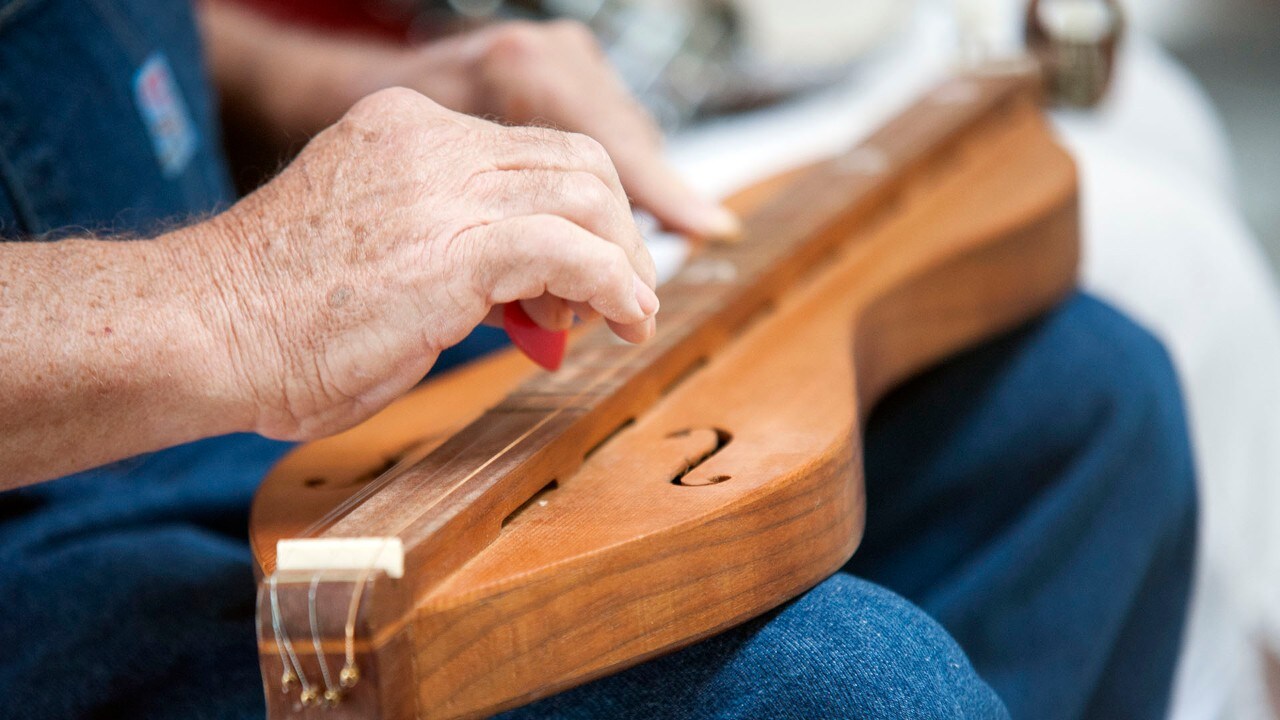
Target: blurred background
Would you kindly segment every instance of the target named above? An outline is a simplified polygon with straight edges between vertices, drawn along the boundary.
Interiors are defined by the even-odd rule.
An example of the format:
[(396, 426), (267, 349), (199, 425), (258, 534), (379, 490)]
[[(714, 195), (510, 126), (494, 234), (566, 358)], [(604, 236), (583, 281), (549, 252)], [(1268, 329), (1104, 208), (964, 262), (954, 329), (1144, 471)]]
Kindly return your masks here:
[[(779, 98), (787, 92), (831, 82), (847, 69), (843, 63), (890, 39), (913, 3), (909, 0), (805, 0), (795, 3), (774, 0), (248, 0), (252, 4), (319, 25), (397, 36), (412, 42), (452, 32), (471, 24), (509, 18), (570, 17), (586, 21), (595, 28), (634, 88), (670, 130), (693, 120), (697, 113), (719, 112)], [(1275, 120), (1280, 117), (1280, 0), (1124, 0), (1123, 6), (1132, 29), (1156, 40), (1192, 73), (1214, 103), (1229, 137), (1241, 208), (1275, 264), (1280, 268), (1280, 137)], [(1004, 0), (949, 0), (962, 14), (983, 6), (1009, 8)]]
[[(1053, 109), (1052, 121), (1080, 168), (1084, 232), (1083, 288), (1113, 304), (1153, 332), (1169, 349), (1183, 385), (1201, 486), (1200, 545), (1195, 589), (1171, 715), (1176, 720), (1280, 718), (1280, 297), (1275, 280), (1280, 264), (1280, 0), (1118, 0), (1126, 20), (1109, 92), (1097, 107)], [(590, 25), (630, 87), (668, 130), (670, 157), (697, 188), (721, 196), (772, 174), (847, 148), (928, 87), (958, 69), (1023, 57), (1026, 18), (1059, 23), (1067, 36), (1094, 46), (1107, 34), (1114, 0), (1037, 0), (1046, 15), (1028, 11), (1028, 0), (240, 0), (296, 21), (415, 43), (482, 23), (515, 18), (573, 17)], [(650, 243), (660, 267), (672, 270), (685, 256), (680, 239), (654, 237)]]
[(1280, 0), (1130, 0), (1136, 25), (1154, 34), (1196, 77), (1219, 109), (1231, 142), (1243, 209), (1247, 218), (1267, 248), (1273, 262), (1280, 262)]

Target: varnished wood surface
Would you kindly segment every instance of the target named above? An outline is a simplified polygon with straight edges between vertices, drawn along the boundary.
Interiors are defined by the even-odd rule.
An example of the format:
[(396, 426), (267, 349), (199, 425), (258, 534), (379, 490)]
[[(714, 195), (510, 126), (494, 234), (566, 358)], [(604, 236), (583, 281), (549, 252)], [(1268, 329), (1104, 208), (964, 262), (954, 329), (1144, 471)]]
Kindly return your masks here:
[[(1007, 79), (985, 79), (946, 86), (852, 153), (740, 197), (750, 231), (743, 246), (704, 253), (663, 290), (659, 338), (639, 351), (611, 342), (600, 328), (579, 332), (563, 371), (551, 377), (509, 352), (432, 381), (357, 429), (295, 451), (266, 480), (255, 503), (251, 538), (264, 576), (273, 572), (276, 540), (304, 536), (399, 536), (410, 549), (402, 581), (375, 574), (367, 584), (334, 574), (317, 597), (320, 646), (334, 672), (341, 663), (343, 627), (352, 593), (363, 592), (357, 623), (362, 680), (335, 709), (306, 709), (280, 690), (278, 654), (270, 621), (261, 624), (264, 675), (272, 717), (478, 717), (541, 697), (694, 641), (765, 611), (816, 584), (848, 559), (860, 539), (863, 517), (859, 423), (869, 406), (891, 386), (940, 357), (1031, 317), (1070, 290), (1078, 257), (1075, 168), (1053, 141), (1029, 94)], [(308, 621), (310, 572), (277, 577), (283, 624), (311, 678), (320, 677)]]

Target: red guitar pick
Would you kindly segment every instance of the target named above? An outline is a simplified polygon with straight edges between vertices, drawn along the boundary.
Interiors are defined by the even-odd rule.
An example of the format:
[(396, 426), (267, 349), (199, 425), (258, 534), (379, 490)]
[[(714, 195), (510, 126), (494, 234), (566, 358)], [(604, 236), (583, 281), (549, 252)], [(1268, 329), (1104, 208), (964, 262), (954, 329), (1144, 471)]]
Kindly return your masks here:
[(518, 301), (504, 305), (503, 320), (504, 328), (515, 346), (538, 365), (550, 371), (558, 370), (565, 355), (568, 331), (553, 331), (542, 328), (533, 321)]

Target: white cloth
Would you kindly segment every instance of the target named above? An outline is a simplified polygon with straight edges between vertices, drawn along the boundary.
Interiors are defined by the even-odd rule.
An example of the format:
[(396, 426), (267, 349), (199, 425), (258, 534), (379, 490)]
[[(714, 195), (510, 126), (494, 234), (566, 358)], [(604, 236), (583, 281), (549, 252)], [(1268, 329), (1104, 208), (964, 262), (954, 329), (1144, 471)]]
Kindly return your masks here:
[[(1056, 115), (1060, 135), (1081, 166), (1085, 227), (1084, 287), (1120, 308), (1163, 340), (1170, 351), (1184, 387), (1201, 484), (1202, 532), (1195, 596), (1171, 714), (1176, 720), (1268, 718), (1255, 634), (1280, 626), (1280, 523), (1269, 518), (1278, 506), (1280, 471), (1280, 298), (1258, 244), (1243, 225), (1235, 203), (1225, 137), (1210, 104), (1186, 74), (1154, 44), (1138, 37), (1128, 39), (1113, 97), (1098, 113)], [(780, 171), (846, 148), (946, 74), (956, 38), (945, 1), (923, 2), (914, 21), (901, 37), (860, 64), (844, 84), (775, 107), (709, 122), (672, 138), (669, 155), (699, 189), (717, 197)], [(653, 243), (662, 274), (669, 276), (684, 258), (683, 245), (669, 238)]]

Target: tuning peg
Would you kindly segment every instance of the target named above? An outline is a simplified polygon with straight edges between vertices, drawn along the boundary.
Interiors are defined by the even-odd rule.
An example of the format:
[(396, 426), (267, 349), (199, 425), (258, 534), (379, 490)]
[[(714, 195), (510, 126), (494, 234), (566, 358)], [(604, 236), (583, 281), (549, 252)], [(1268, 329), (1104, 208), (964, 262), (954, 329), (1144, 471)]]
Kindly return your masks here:
[(1032, 0), (1028, 7), (1025, 31), (1026, 48), (1039, 61), (1049, 97), (1057, 104), (1072, 107), (1093, 107), (1101, 101), (1109, 87), (1114, 73), (1116, 51), (1124, 29), (1124, 15), (1117, 0)]

